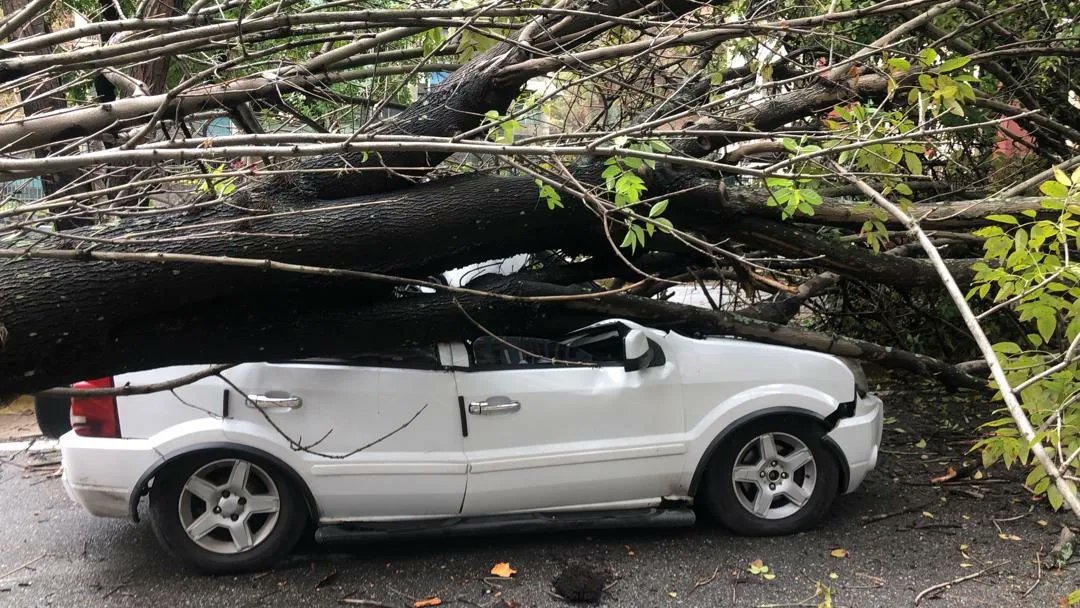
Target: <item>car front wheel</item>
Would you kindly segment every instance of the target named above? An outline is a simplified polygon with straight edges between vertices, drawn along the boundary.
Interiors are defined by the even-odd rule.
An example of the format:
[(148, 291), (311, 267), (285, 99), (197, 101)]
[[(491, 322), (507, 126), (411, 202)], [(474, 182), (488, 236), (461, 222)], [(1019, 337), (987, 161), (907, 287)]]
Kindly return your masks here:
[(827, 512), (838, 491), (840, 476), (839, 464), (824, 444), (824, 433), (820, 426), (802, 418), (777, 417), (749, 423), (735, 430), (716, 451), (707, 469), (703, 496), (707, 510), (728, 529), (738, 534), (760, 536), (789, 534), (810, 528), (818, 524)]
[(172, 555), (192, 569), (211, 574), (222, 574), (266, 569), (293, 549), (306, 527), (307, 516), (303, 500), (287, 478), (272, 464), (248, 455), (207, 454), (180, 460), (157, 475), (150, 492), (150, 517), (152, 526), (159, 540)]

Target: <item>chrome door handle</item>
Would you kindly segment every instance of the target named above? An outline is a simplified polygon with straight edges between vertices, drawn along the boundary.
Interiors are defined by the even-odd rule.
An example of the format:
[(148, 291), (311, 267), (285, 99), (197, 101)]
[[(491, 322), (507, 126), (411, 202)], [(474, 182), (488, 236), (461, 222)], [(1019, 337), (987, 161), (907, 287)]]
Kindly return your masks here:
[(482, 401), (470, 402), (468, 409), (470, 414), (482, 415), (508, 413), (519, 411), (521, 407), (520, 402), (511, 400), (504, 398), (490, 398), (486, 401)]
[(302, 406), (302, 397), (285, 394), (249, 394), (247, 397), (247, 407), (287, 410), (297, 409)]

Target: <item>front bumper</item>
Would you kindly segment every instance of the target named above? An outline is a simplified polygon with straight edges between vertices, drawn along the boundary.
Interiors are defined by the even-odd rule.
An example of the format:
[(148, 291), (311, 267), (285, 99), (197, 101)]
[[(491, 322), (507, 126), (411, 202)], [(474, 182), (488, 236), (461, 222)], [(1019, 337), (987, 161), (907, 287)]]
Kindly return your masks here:
[(865, 477), (877, 464), (882, 434), (883, 418), (883, 403), (876, 395), (871, 394), (857, 398), (854, 416), (840, 419), (835, 428), (827, 435), (840, 449), (847, 461), (848, 469), (848, 483), (844, 493), (855, 491)]
[(161, 456), (146, 440), (81, 437), (69, 431), (60, 438), (63, 472), (62, 482), (68, 495), (93, 515), (105, 517), (128, 517), (130, 495), (143, 474), (162, 460)]

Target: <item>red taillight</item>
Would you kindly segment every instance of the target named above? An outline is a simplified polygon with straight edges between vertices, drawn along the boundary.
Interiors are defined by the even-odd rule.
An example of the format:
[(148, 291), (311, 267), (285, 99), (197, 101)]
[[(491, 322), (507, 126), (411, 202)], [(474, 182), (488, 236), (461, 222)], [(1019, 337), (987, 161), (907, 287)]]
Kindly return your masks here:
[[(70, 420), (72, 428), (77, 435), (91, 437), (121, 438), (116, 401), (115, 396), (100, 396), (98, 397), (73, 397), (71, 401)], [(74, 384), (73, 388), (81, 389), (100, 388), (112, 388), (114, 385), (112, 377), (98, 379), (79, 382)]]

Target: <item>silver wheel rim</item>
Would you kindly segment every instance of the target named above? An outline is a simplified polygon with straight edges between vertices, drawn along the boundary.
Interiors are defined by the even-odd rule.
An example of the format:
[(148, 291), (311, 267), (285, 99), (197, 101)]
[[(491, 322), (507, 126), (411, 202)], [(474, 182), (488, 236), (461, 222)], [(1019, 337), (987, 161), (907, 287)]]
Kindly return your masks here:
[(255, 548), (270, 535), (278, 521), (280, 505), (280, 494), (274, 481), (263, 469), (247, 460), (237, 459), (222, 459), (210, 463), (195, 471), (184, 484), (178, 503), (180, 522), (189, 538), (203, 549), (220, 554), (238, 554)]
[(739, 452), (732, 470), (732, 478), (735, 494), (741, 506), (756, 517), (764, 519), (781, 519), (791, 516), (803, 508), (812, 496), (816, 482), (816, 465), (812, 452), (800, 439), (785, 433), (774, 432), (763, 434), (748, 442)]

